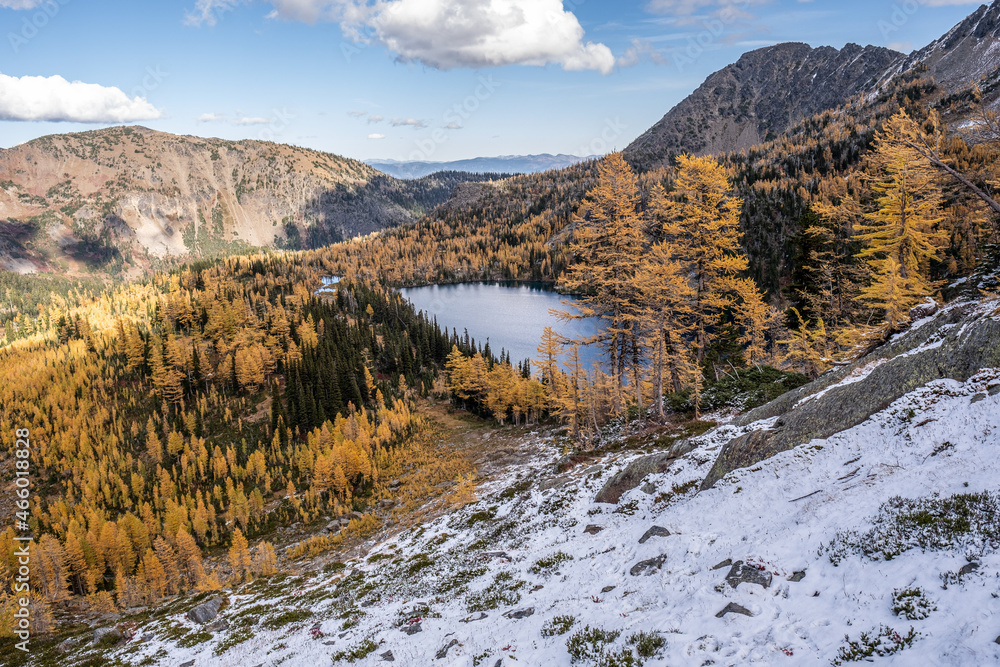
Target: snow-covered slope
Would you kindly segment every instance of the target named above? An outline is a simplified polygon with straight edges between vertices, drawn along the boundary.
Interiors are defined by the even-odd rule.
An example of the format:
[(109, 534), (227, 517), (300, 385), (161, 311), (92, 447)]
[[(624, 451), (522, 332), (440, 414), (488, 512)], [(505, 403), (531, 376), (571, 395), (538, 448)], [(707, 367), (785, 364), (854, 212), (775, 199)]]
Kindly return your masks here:
[[(769, 427), (770, 420), (744, 427), (722, 426), (699, 438), (698, 446), (668, 470), (625, 494), (617, 506), (592, 502), (597, 489), (636, 455), (615, 455), (559, 476), (553, 465), (560, 453), (551, 441), (538, 438), (538, 460), (510, 470), (506, 478), (481, 489), (481, 501), (373, 548), (367, 559), (349, 562), (344, 570), (267, 583), (229, 593), (230, 606), (220, 614), (232, 627), (209, 636), (180, 614), (138, 628), (149, 640), (116, 651), (134, 664), (154, 655), (161, 665), (327, 665), (332, 663), (424, 665), (549, 666), (577, 664), (624, 665), (827, 665), (837, 659), (850, 640), (870, 643), (887, 627), (881, 647), (902, 649), (875, 662), (896, 665), (1000, 665), (1000, 560), (995, 495), (1000, 488), (1000, 369), (986, 369), (964, 383), (942, 379), (915, 390), (860, 425), (824, 440), (816, 440), (724, 477), (713, 488), (696, 493), (720, 446), (742, 430)], [(917, 590), (932, 610), (924, 620), (894, 615), (894, 590)], [(726, 584), (727, 559), (755, 565), (754, 576), (771, 575), (769, 588), (756, 583)], [(609, 644), (582, 642), (584, 627), (620, 634)], [(627, 641), (640, 632), (660, 634), (662, 647), (647, 634), (641, 643), (646, 659)], [(716, 615), (732, 602), (752, 613)], [(655, 525), (670, 533), (640, 540)], [(571, 625), (564, 634), (554, 634), (556, 618)], [(890, 504), (896, 498), (923, 499), (916, 505)], [(634, 574), (635, 565), (652, 559), (655, 563)]]

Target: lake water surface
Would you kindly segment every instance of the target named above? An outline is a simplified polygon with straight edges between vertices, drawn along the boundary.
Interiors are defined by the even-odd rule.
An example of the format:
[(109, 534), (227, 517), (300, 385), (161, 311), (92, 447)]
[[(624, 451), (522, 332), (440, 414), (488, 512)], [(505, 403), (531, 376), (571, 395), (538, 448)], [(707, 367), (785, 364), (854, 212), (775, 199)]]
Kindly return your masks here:
[[(561, 335), (572, 338), (581, 338), (593, 335), (598, 329), (598, 322), (594, 320), (561, 321), (551, 313), (551, 309), (573, 311), (565, 302), (574, 298), (559, 294), (543, 285), (534, 284), (486, 283), (464, 283), (452, 285), (439, 285), (400, 289), (400, 293), (431, 319), (436, 317), (439, 325), (450, 332), (454, 328), (461, 337), (466, 329), (479, 346), (484, 346), (488, 338), (492, 353), (499, 355), (502, 348), (510, 352), (511, 361), (515, 364), (527, 358), (535, 359), (539, 356), (536, 350), (545, 327), (550, 326)], [(600, 356), (596, 350), (581, 347), (581, 355), (588, 369)]]

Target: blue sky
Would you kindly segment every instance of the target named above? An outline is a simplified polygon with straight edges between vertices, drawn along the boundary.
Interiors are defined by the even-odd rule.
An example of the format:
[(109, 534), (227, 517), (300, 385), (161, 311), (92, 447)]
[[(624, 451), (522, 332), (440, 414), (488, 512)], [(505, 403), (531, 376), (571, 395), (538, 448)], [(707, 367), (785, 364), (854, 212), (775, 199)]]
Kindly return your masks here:
[(980, 4), (961, 0), (842, 1), (751, 0), (207, 0), (0, 0), (0, 147), (8, 147), (45, 134), (78, 131), (131, 122), (171, 133), (281, 141), (357, 158), (448, 160), (479, 156), (540, 153), (597, 154), (624, 147), (717, 70), (749, 50), (788, 40), (841, 47), (848, 42), (917, 49), (947, 31)]

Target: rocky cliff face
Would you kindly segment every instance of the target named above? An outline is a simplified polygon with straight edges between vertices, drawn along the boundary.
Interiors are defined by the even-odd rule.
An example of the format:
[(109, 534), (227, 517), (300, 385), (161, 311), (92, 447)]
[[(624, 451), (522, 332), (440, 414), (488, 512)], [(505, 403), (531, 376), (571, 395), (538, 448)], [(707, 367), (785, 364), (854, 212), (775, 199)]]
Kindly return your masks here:
[(207, 256), (243, 247), (314, 246), (410, 221), (447, 199), (459, 175), (437, 175), (410, 182), (400, 182), (363, 163), (314, 150), (260, 141), (229, 141), (167, 134), (140, 127), (117, 127), (82, 133), (48, 136), (0, 152), (0, 218), (19, 230), (0, 250), (0, 263), (5, 269), (30, 270), (52, 265), (63, 270), (93, 269), (114, 260), (137, 264), (170, 256)]
[(916, 69), (927, 72), (946, 93), (953, 94), (978, 84), (986, 95), (988, 101), (995, 104), (1000, 96), (1000, 77), (997, 70), (1000, 65), (1000, 0), (989, 6), (983, 5), (939, 39), (901, 59), (890, 68), (882, 78), (882, 83), (904, 72)]
[(625, 149), (626, 158), (635, 166), (645, 169), (665, 165), (676, 155), (685, 152), (701, 155), (747, 148), (781, 133), (797, 120), (840, 105), (856, 94), (870, 89), (902, 55), (887, 48), (849, 44), (840, 50), (830, 47), (812, 48), (806, 44), (786, 43), (745, 53), (736, 63), (711, 75), (695, 92), (672, 109), (656, 124)]

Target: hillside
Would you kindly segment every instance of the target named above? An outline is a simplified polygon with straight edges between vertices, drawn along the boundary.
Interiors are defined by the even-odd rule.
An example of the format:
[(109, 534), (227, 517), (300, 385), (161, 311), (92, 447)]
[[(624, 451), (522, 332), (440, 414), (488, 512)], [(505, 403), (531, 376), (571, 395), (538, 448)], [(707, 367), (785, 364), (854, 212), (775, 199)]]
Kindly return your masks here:
[[(185, 612), (204, 597), (122, 618), (136, 638), (111, 650), (85, 646), (93, 630), (77, 633), (84, 644), (65, 643), (73, 657), (158, 659), (160, 665), (255, 664), (265, 660), (368, 665), (386, 664), (512, 665), (845, 664), (872, 655), (896, 655), (892, 664), (985, 665), (1000, 660), (995, 580), (1000, 575), (996, 435), (1000, 430), (1000, 368), (983, 368), (962, 379), (937, 379), (915, 387), (846, 430), (811, 440), (726, 475), (712, 487), (696, 491), (729, 440), (779, 427), (777, 416), (721, 425), (655, 456), (660, 465), (643, 464), (658, 447), (649, 434), (620, 431), (607, 448), (571, 458), (562, 456), (558, 438), (547, 431), (494, 433), (487, 446), (506, 455), (506, 466), (486, 469), (478, 501), (405, 531), (383, 531), (346, 560), (224, 591), (201, 623)], [(900, 338), (901, 358), (929, 359), (936, 347), (920, 342), (929, 331), (960, 319), (965, 328), (997, 326), (997, 300), (953, 304)], [(874, 359), (866, 358), (843, 371), (839, 387), (864, 386)], [(830, 381), (803, 386), (797, 402), (824, 400)], [(642, 469), (623, 486), (623, 472)], [(984, 355), (998, 356), (995, 339)], [(613, 486), (618, 498), (602, 497)]]
[(0, 152), (0, 219), (4, 227), (0, 249), (0, 268), (23, 272), (55, 268), (65, 272), (115, 271), (148, 265), (151, 260), (179, 257), (205, 257), (258, 247), (314, 247), (412, 221), (448, 198), (455, 183), (483, 178), (466, 174), (444, 173), (411, 182), (398, 181), (359, 161), (293, 146), (250, 140), (237, 142), (167, 134), (140, 127), (117, 127), (76, 134), (46, 136)]

